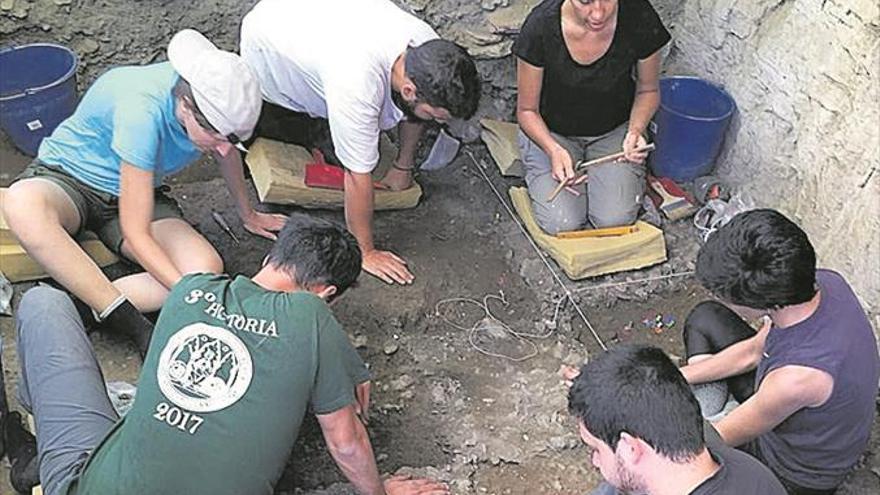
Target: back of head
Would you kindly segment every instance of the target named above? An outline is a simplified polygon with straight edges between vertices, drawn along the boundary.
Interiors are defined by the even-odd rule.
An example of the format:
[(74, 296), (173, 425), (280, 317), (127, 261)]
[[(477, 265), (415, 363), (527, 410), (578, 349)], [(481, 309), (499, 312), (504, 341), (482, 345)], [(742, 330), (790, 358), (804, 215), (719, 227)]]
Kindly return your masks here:
[(289, 273), (298, 285), (306, 289), (319, 284), (336, 286), (337, 297), (354, 284), (361, 270), (362, 255), (356, 240), (345, 228), (337, 223), (301, 214), (293, 214), (289, 218), (269, 253), (267, 262), (275, 268)]
[(432, 106), (444, 108), (457, 118), (470, 118), (476, 111), (481, 92), (481, 84), (474, 61), (463, 47), (446, 40), (434, 39), (415, 47), (408, 48), (406, 52), (405, 65), (405, 73), (415, 84), (418, 97)]
[(596, 357), (583, 367), (569, 392), (569, 411), (582, 421), (589, 432), (615, 451), (622, 432), (641, 439), (653, 447), (658, 453), (675, 462), (680, 462), (691, 458), (702, 451), (704, 447), (702, 418), (699, 405), (679, 370), (661, 350), (654, 347), (635, 345), (621, 345)]
[(816, 255), (806, 233), (790, 220), (777, 211), (768, 209), (759, 209), (740, 213), (727, 224), (710, 236), (698, 254), (696, 270), (701, 283), (715, 295), (729, 302), (756, 309), (769, 309), (803, 303), (812, 299), (816, 291)]

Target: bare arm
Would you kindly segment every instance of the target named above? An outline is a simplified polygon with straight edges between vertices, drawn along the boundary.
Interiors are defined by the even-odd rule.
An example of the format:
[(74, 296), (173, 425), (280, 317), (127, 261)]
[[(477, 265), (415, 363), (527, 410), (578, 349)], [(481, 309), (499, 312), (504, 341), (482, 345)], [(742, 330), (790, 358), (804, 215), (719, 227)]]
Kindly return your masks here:
[(373, 241), (372, 226), (374, 203), (374, 189), (372, 177), (369, 173), (358, 173), (345, 169), (344, 184), (344, 207), (347, 226), (356, 239), (364, 254), (375, 249)]
[(154, 203), (153, 173), (136, 167), (123, 161), (120, 166), (119, 218), (125, 248), (142, 267), (169, 290), (182, 276), (167, 254), (153, 237), (151, 229)]
[(680, 369), (686, 380), (692, 384), (696, 384), (714, 381), (741, 374), (756, 368), (762, 356), (765, 341), (771, 327), (770, 322), (766, 322), (755, 336), (732, 345), (721, 351), (704, 359), (685, 366)]
[(553, 138), (545, 122), (539, 112), (542, 85), (543, 69), (532, 65), (521, 59), (517, 59), (517, 119), (520, 127), (526, 135), (540, 147), (550, 158), (554, 178), (559, 181), (568, 180), (574, 178), (574, 170), (572, 160), (567, 150)]
[(397, 158), (397, 165), (402, 168), (410, 168), (414, 167), (415, 156), (419, 142), (425, 130), (425, 124), (420, 122), (416, 122), (404, 120), (399, 123), (398, 127), (400, 142), (400, 146)]
[(345, 215), (348, 227), (357, 240), (362, 252), (363, 260), (362, 264), (364, 270), (388, 283), (396, 282), (403, 284), (411, 283), (414, 277), (407, 268), (405, 261), (393, 253), (374, 249), (372, 222), (374, 205), (374, 189), (372, 177), (369, 173), (356, 173), (346, 169), (344, 189)]
[(659, 50), (648, 57), (638, 62), (636, 68), (637, 75), (636, 92), (630, 115), (627, 133), (622, 148), (627, 152), (626, 159), (632, 162), (643, 163), (648, 153), (635, 153), (633, 149), (645, 144), (644, 133), (650, 120), (653, 116), (660, 104), (659, 79), (661, 59)]
[(363, 495), (384, 495), (385, 491), (376, 465), (368, 435), (363, 425), (356, 415), (354, 405), (350, 405), (331, 413), (317, 416), (318, 420), (331, 455), (348, 480), (352, 483), (358, 492)]
[(223, 156), (214, 151), (213, 156), (219, 165), (228, 190), (234, 200), (238, 214), (241, 219), (246, 230), (254, 234), (274, 240), (276, 236), (271, 232), (281, 230), (287, 218), (283, 215), (262, 213), (254, 210), (247, 195), (241, 156), (237, 150), (233, 149)]
[(411, 187), (413, 182), (413, 173), (415, 166), (415, 157), (419, 142), (425, 130), (425, 124), (418, 122), (414, 122), (403, 120), (398, 125), (398, 129), (400, 141), (400, 146), (396, 160), (395, 166), (389, 169), (386, 173), (381, 182), (390, 189), (396, 191), (400, 191), (405, 190)]
[(817, 369), (800, 366), (784, 366), (769, 373), (762, 381), (757, 392), (748, 400), (714, 425), (726, 444), (734, 447), (746, 443), (771, 430), (787, 418), (804, 407), (814, 407), (822, 404), (829, 398), (833, 388), (833, 380), (830, 375)]

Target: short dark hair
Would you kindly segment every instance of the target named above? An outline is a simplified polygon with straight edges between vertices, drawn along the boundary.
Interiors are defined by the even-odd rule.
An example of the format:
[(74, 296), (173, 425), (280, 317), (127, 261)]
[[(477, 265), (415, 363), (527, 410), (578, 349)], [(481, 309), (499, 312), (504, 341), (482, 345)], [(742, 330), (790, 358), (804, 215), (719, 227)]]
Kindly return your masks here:
[(703, 423), (698, 402), (675, 364), (659, 348), (640, 345), (621, 345), (601, 354), (582, 367), (569, 392), (569, 412), (581, 420), (590, 433), (616, 450), (621, 433), (625, 432), (648, 443), (658, 452), (674, 462), (682, 462), (692, 458), (704, 450)]
[(199, 108), (195, 100), (191, 86), (186, 80), (181, 77), (180, 76), (172, 89), (172, 94), (183, 101), (192, 111), (194, 117), (197, 123), (203, 128), (216, 133), (220, 133), (208, 120)]
[(302, 214), (292, 214), (279, 234), (278, 238), (269, 253), (267, 261), (272, 266), (290, 274), (296, 283), (306, 289), (318, 284), (334, 285), (338, 290), (333, 297), (337, 297), (354, 284), (361, 271), (362, 255), (356, 240), (345, 228), (337, 223)]
[(468, 119), (476, 112), (481, 92), (481, 82), (474, 61), (464, 48), (450, 41), (435, 39), (406, 50), (404, 67), (406, 74), (415, 84), (417, 97), (431, 105), (448, 110), (454, 117)]
[(816, 295), (816, 257), (814, 249), (804, 231), (778, 211), (767, 209), (757, 209), (738, 214), (728, 223), (711, 235), (698, 254), (696, 268), (697, 277), (708, 290), (725, 301), (755, 309), (777, 308), (807, 302)]

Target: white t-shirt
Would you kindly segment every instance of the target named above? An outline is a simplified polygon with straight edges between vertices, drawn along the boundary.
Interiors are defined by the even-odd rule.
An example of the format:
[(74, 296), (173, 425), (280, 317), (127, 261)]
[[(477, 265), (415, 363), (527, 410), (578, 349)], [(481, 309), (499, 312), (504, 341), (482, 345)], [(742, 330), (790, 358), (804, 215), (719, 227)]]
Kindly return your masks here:
[(241, 55), (259, 77), (264, 98), (271, 103), (316, 117), (328, 118), (335, 153), (346, 168), (359, 173), (370, 173), (379, 161), (378, 140), (380, 131), (392, 128), (403, 119), (403, 113), (392, 104), (391, 71), (393, 63), (410, 46), (416, 46), (439, 37), (430, 26), (396, 6), (389, 0), (262, 0), (243, 19), (241, 31)]

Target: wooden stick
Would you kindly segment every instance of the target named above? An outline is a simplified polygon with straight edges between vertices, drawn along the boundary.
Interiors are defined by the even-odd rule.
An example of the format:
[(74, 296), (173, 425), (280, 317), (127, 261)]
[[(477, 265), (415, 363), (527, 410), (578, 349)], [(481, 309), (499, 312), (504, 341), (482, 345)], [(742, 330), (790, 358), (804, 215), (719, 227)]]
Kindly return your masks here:
[[(593, 166), (613, 161), (623, 157), (626, 153), (622, 151), (585, 162), (580, 162), (574, 167), (577, 173)], [(560, 182), (548, 198), (547, 201), (553, 201), (560, 192), (572, 181), (577, 179), (579, 175), (584, 175), (579, 173), (575, 178), (565, 181)], [(635, 152), (640, 152), (653, 151), (655, 147), (654, 143), (650, 143), (636, 149)]]
[(557, 234), (557, 238), (564, 239), (590, 238), (599, 237), (606, 237), (619, 236), (633, 233), (637, 231), (638, 227), (635, 225), (629, 225), (627, 226), (610, 227), (595, 229), (590, 229), (574, 231), (564, 231)]

